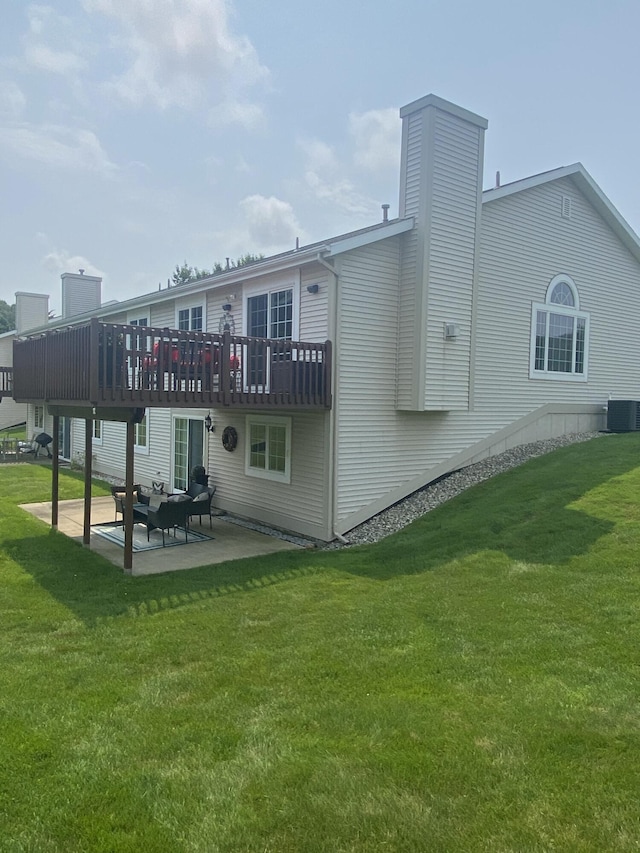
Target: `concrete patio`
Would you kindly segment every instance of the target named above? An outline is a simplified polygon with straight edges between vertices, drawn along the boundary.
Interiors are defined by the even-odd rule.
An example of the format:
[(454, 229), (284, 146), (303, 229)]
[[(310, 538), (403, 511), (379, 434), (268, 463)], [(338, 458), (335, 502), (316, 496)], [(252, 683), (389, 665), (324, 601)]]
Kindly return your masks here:
[[(196, 523), (192, 524), (190, 529), (215, 538), (181, 545), (133, 553), (133, 575), (140, 576), (187, 569), (287, 550), (300, 550), (302, 546), (226, 521), (223, 516), (214, 516), (212, 530), (207, 520), (203, 525)], [(83, 499), (59, 501), (59, 531), (81, 543), (83, 538)], [(89, 548), (122, 569), (123, 562), (123, 548), (99, 535), (92, 528)], [(92, 498), (91, 526), (114, 521), (114, 503), (111, 496)], [(51, 502), (23, 504), (23, 509), (46, 523), (51, 524)]]

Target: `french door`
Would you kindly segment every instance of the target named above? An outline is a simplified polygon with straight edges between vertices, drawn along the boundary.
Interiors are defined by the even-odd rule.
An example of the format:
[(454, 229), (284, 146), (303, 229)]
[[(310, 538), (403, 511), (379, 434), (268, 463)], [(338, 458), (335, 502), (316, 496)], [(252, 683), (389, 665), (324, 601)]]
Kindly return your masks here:
[(173, 423), (173, 464), (172, 487), (177, 490), (184, 490), (188, 489), (192, 468), (203, 465), (204, 453), (204, 425), (202, 419), (193, 419), (181, 417), (175, 417)]

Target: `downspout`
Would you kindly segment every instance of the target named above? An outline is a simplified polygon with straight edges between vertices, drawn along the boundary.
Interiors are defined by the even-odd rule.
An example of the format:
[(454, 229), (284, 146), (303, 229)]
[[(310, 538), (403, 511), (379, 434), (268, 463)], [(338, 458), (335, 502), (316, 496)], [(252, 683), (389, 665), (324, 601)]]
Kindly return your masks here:
[(316, 262), (327, 270), (334, 278), (334, 287), (329, 289), (328, 304), (328, 337), (333, 343), (333, 352), (331, 385), (332, 389), (333, 405), (330, 414), (330, 424), (328, 450), (331, 460), (331, 464), (328, 468), (328, 496), (327, 507), (331, 536), (344, 544), (348, 544), (347, 540), (340, 534), (336, 533), (334, 529), (336, 498), (335, 492), (337, 480), (337, 455), (335, 451), (337, 446), (337, 424), (338, 420), (336, 410), (339, 403), (339, 398), (336, 379), (337, 375), (337, 355), (339, 351), (338, 308), (338, 296), (339, 276), (335, 267), (319, 254), (316, 257)]

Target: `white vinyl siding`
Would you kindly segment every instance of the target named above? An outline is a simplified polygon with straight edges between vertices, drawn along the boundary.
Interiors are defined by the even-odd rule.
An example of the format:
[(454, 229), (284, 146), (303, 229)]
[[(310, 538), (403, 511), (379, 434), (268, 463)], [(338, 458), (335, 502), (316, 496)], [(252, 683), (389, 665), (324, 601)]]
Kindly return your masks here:
[[(416, 217), (416, 229), (405, 239), (400, 278), (400, 330), (397, 407), (408, 410), (468, 410), (469, 404), (471, 331), (482, 174), (483, 128), (477, 124), (434, 106), (427, 106), (422, 111), (406, 116), (403, 134), (403, 156), (401, 180), (401, 213)], [(444, 323), (456, 323), (460, 332), (455, 340), (444, 340), (443, 327)]]
[[(326, 509), (325, 478), (330, 462), (326, 455), (330, 414), (326, 413), (295, 412), (291, 418), (291, 471), (289, 483), (247, 476), (245, 472), (245, 457), (248, 438), (245, 416), (240, 412), (215, 413), (216, 430), (211, 436), (209, 444), (209, 464), (217, 489), (215, 498), (217, 507), (269, 524), (320, 538), (331, 537)], [(221, 445), (222, 430), (227, 426), (234, 426), (238, 434), (238, 445), (234, 452), (227, 452)]]

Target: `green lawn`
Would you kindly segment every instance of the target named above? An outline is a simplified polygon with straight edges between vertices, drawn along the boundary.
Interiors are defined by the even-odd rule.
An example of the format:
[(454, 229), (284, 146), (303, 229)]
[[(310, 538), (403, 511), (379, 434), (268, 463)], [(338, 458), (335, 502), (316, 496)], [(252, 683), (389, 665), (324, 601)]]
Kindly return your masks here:
[[(22, 512), (15, 504), (46, 497), (49, 471), (34, 465), (0, 467), (0, 851), (222, 852), (346, 851), (639, 851), (640, 845), (640, 435), (628, 434), (567, 447), (474, 488), (378, 545), (330, 552), (291, 552), (168, 575), (133, 578)], [(82, 496), (81, 478), (63, 477), (61, 497)]]

